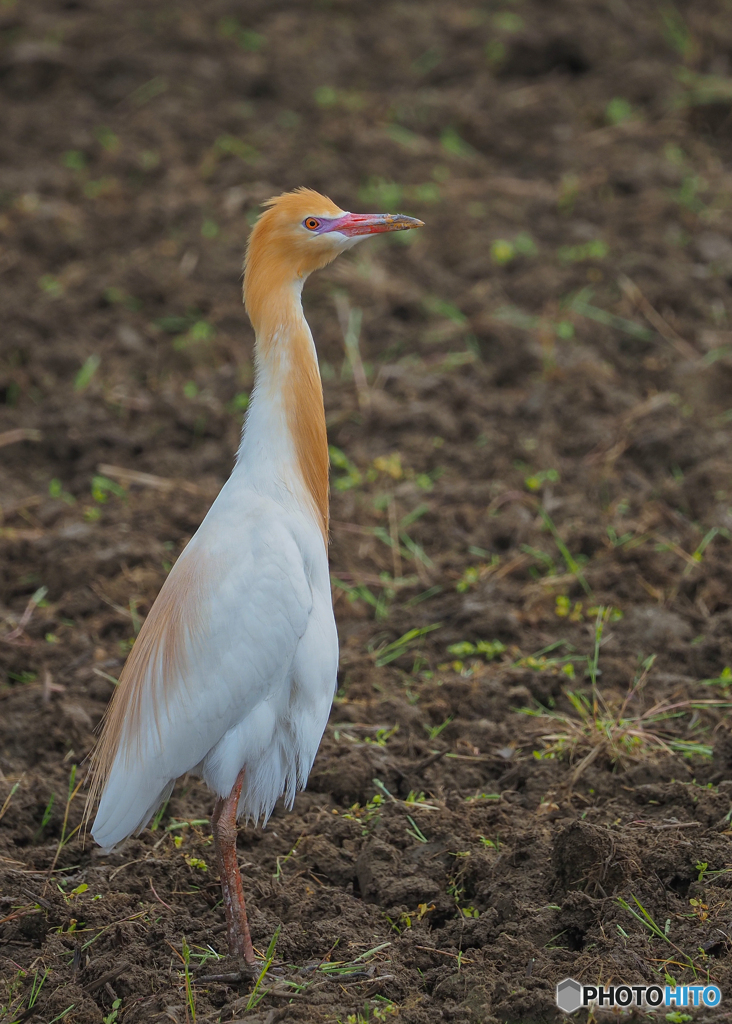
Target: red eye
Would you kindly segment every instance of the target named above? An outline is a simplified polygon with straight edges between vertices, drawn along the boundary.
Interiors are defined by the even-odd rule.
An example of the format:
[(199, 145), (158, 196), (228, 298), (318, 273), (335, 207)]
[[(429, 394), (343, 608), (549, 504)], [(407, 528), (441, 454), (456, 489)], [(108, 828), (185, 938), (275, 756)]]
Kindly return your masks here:
[(308, 217), (304, 222), (304, 226), (309, 230), (313, 231), (320, 227), (320, 221), (312, 217)]

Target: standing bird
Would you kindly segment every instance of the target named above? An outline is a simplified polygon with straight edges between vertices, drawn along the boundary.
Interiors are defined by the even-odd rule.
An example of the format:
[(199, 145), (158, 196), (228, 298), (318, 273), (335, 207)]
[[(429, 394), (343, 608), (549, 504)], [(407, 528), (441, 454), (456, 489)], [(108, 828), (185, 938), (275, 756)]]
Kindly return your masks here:
[(322, 389), (315, 347), (300, 301), (305, 278), (368, 235), (423, 226), (421, 221), (400, 215), (347, 213), (315, 191), (304, 188), (270, 199), (249, 238), (245, 263), (244, 302), (255, 332), (255, 385), (234, 470), (201, 525), (173, 567), (147, 617), (122, 672), (94, 758), (89, 806), (101, 795), (91, 834), (106, 851), (145, 826), (170, 794), (176, 779), (189, 771), (200, 775), (217, 796), (212, 821), (231, 954), (255, 963), (236, 852), (237, 818), (267, 821), (280, 795), (291, 808), (297, 790), (305, 786), (326, 724), (336, 685), (338, 646), (328, 572), (328, 451)]

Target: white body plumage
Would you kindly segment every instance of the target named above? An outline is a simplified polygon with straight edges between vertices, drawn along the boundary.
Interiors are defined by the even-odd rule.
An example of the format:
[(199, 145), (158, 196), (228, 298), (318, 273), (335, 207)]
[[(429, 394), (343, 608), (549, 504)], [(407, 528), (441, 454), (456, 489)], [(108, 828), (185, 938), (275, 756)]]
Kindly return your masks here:
[[(325, 727), (334, 693), (339, 647), (332, 610), (327, 560), (320, 530), (297, 510), (286, 511), (274, 499), (251, 491), (236, 470), (171, 573), (171, 583), (189, 560), (206, 559), (205, 578), (183, 600), (198, 603), (197, 629), (188, 631), (184, 665), (167, 700), (164, 693), (154, 709), (155, 682), (151, 677), (142, 707), (143, 725), (140, 736), (123, 734), (92, 829), (95, 840), (107, 850), (144, 825), (169, 794), (176, 779), (188, 771), (200, 774), (216, 795), (228, 796), (242, 767), (247, 769), (237, 815), (267, 820), (279, 796), (286, 792), (288, 805), (306, 781)], [(151, 674), (159, 669), (157, 659), (150, 667)]]
[[(93, 838), (107, 850), (147, 823), (182, 774), (195, 771), (222, 798), (230, 793), (241, 767), (246, 768), (238, 815), (267, 820), (282, 793), (291, 806), (296, 790), (305, 784), (323, 734), (335, 690), (338, 650), (325, 544), (297, 473), (295, 450), (288, 426), (281, 379), (288, 371), (286, 358), (260, 367), (237, 464), (200, 527), (173, 568), (164, 587), (174, 592), (182, 628), (173, 636), (164, 635), (154, 657), (149, 658), (140, 692), (140, 712), (126, 721), (92, 829)], [(174, 676), (164, 680), (165, 642), (182, 645), (173, 662)], [(298, 328), (305, 329), (315, 362), (312, 339), (300, 309)], [(298, 292), (291, 299), (300, 307)]]

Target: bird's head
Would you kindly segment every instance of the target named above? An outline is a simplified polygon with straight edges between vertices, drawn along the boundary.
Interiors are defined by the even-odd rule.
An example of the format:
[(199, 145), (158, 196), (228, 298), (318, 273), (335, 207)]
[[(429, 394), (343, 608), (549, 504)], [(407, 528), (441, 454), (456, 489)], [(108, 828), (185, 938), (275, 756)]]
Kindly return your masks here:
[(254, 227), (248, 242), (245, 262), (244, 295), (247, 308), (254, 323), (265, 297), (280, 287), (300, 283), (312, 272), (325, 266), (341, 253), (369, 235), (393, 231), (399, 231), (424, 226), (420, 220), (398, 214), (357, 214), (344, 211), (327, 198), (308, 188), (301, 188), (270, 199), (264, 204), (266, 208)]

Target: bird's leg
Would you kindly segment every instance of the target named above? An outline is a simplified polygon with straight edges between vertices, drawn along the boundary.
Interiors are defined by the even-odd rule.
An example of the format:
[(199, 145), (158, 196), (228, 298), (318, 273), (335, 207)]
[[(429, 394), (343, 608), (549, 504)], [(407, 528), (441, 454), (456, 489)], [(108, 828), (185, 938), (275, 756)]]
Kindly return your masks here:
[(240, 957), (248, 965), (253, 965), (256, 961), (252, 945), (246, 911), (242, 882), (236, 852), (237, 826), (237, 810), (244, 777), (244, 769), (242, 769), (228, 798), (218, 798), (214, 808), (212, 822), (215, 847), (220, 875), (224, 907), (227, 924), (227, 935), (231, 954)]

